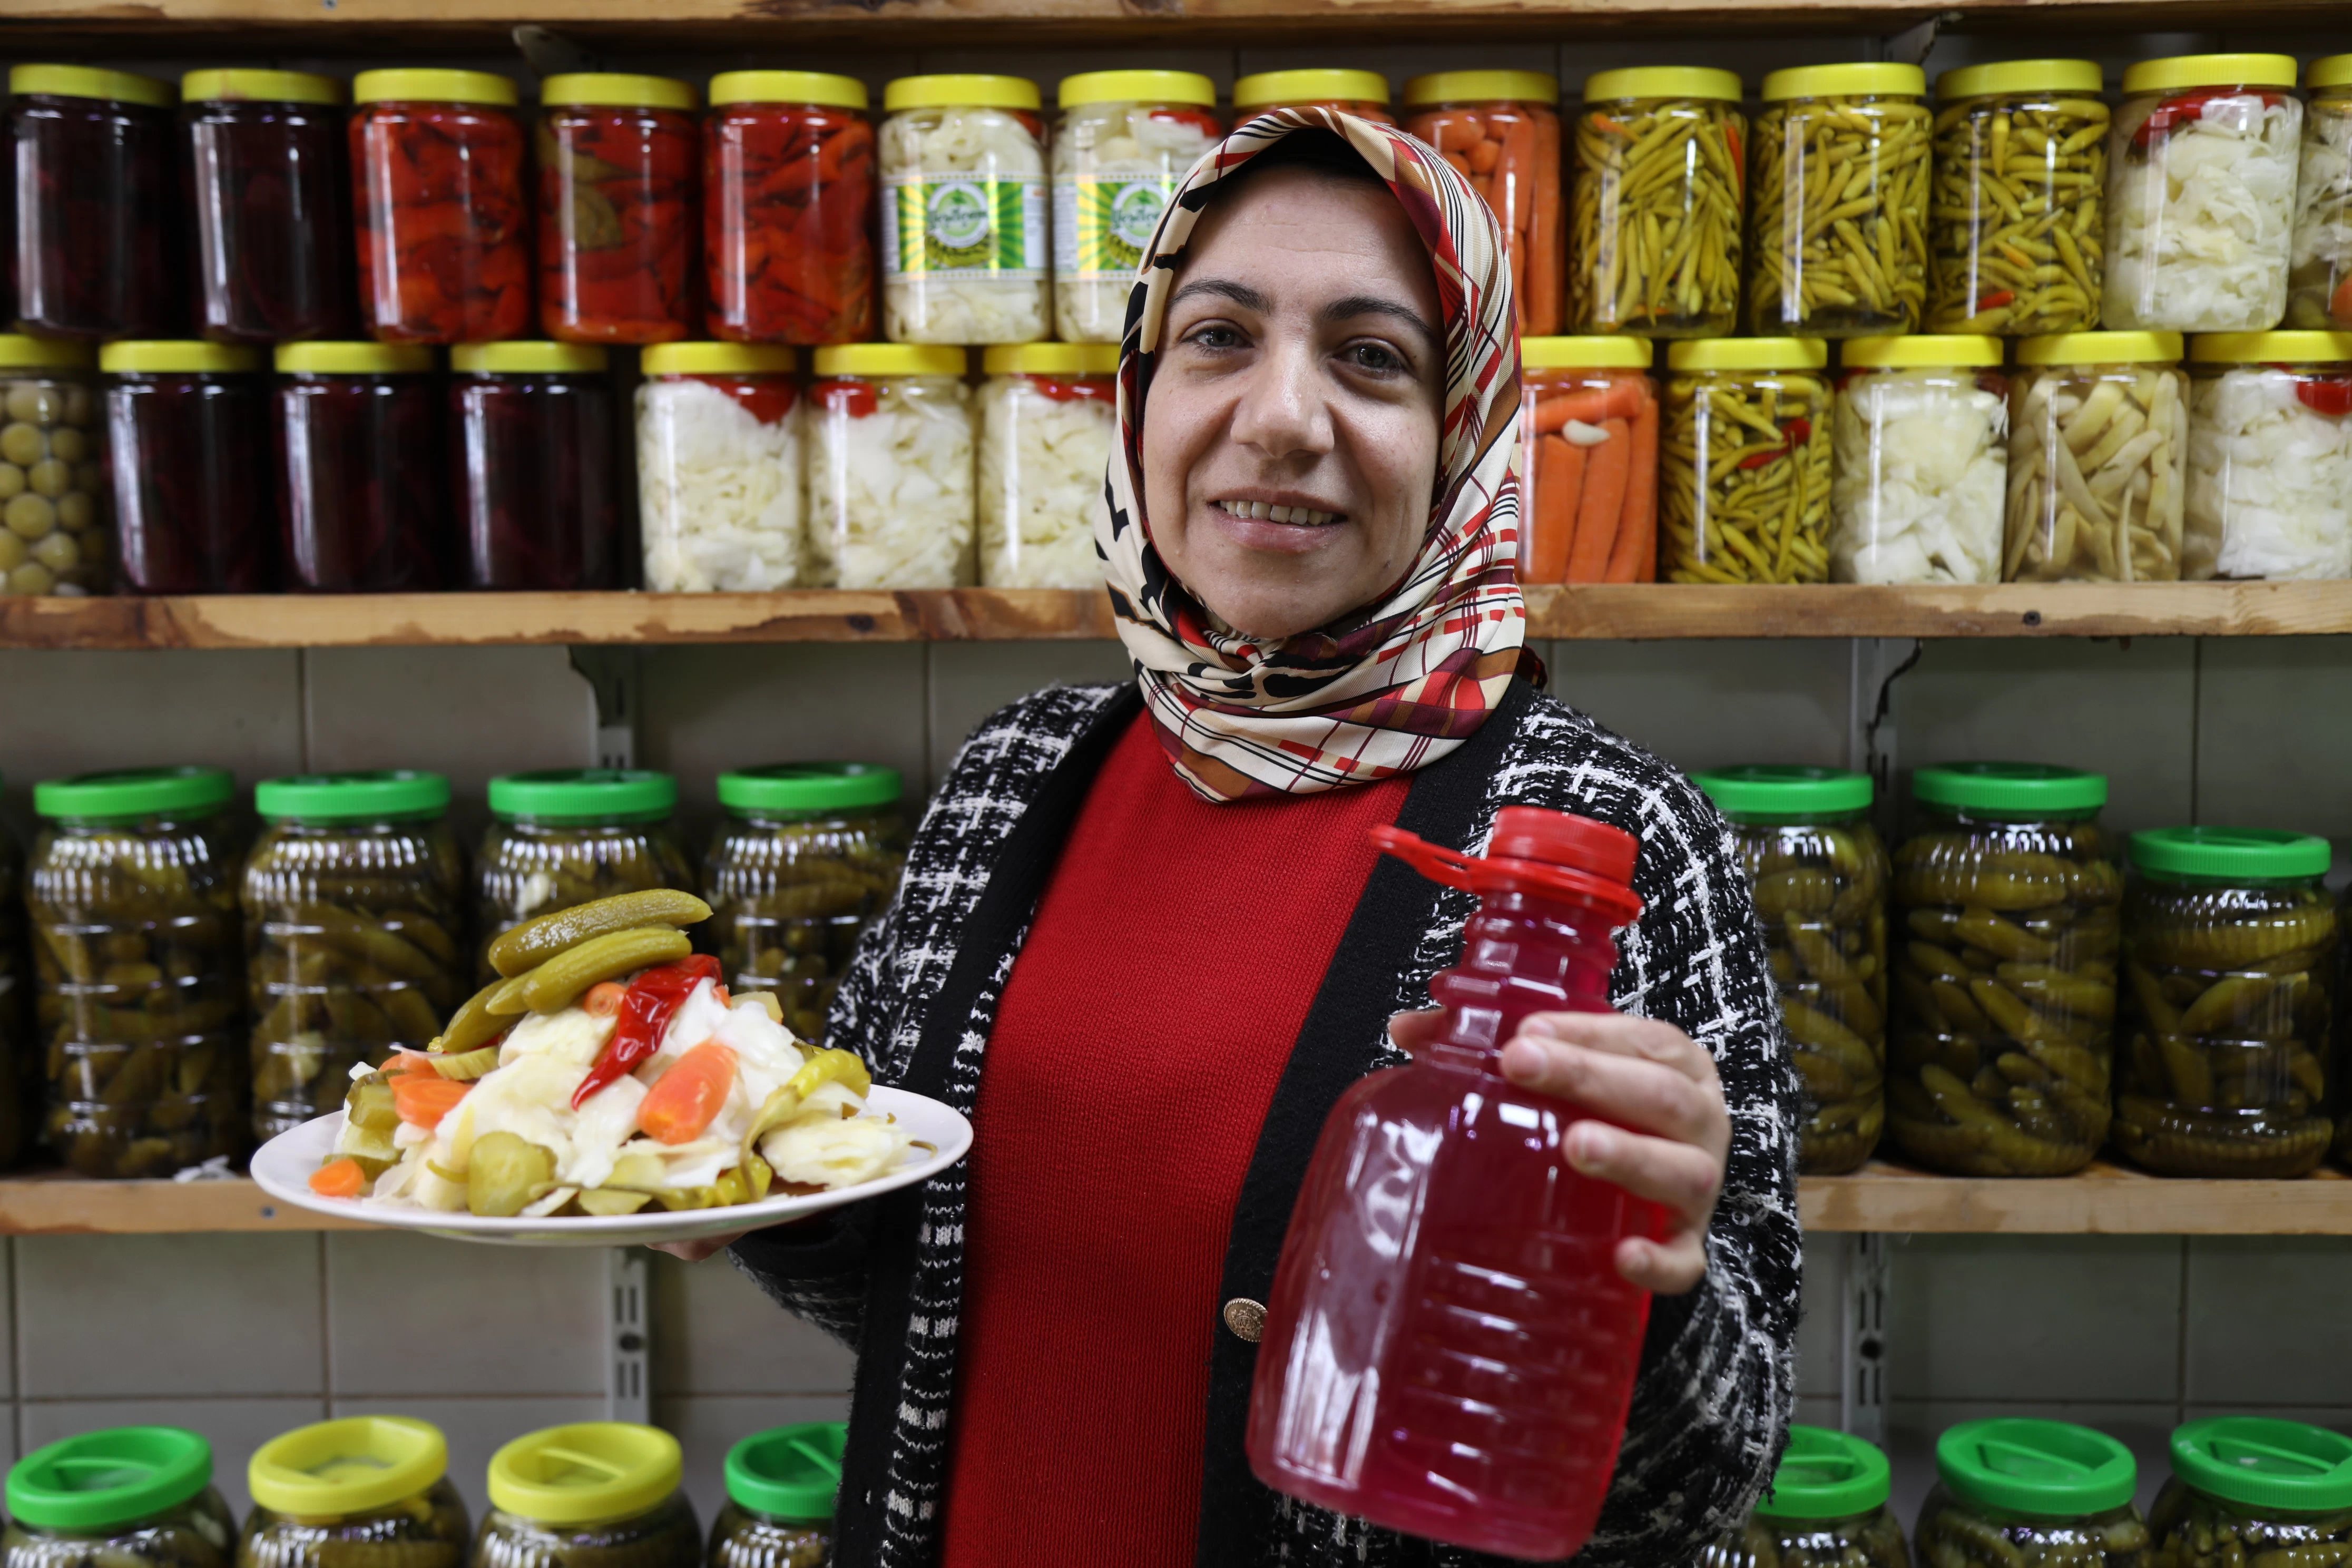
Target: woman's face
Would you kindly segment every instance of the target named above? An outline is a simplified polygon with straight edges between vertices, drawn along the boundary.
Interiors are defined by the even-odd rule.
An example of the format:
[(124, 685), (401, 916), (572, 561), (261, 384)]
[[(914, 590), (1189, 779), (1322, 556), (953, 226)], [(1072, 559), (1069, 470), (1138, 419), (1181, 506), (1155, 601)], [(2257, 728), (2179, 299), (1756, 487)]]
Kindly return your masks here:
[(1386, 187), (1287, 167), (1265, 172), (1202, 218), (1176, 283), (1146, 405), (1140, 452), (1152, 543), (1175, 578), (1224, 623), (1257, 639), (1276, 640), (1325, 626), (1391, 587), (1413, 562), (1426, 529), (1436, 479), (1444, 353), (1438, 297), (1429, 252)]

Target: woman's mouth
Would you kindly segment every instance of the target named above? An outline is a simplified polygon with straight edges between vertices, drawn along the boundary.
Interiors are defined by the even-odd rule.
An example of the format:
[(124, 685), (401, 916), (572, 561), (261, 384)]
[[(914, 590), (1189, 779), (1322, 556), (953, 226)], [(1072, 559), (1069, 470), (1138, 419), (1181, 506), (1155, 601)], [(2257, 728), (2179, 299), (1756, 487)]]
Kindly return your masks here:
[(1325, 527), (1344, 520), (1345, 513), (1318, 510), (1308, 506), (1290, 506), (1244, 500), (1221, 500), (1211, 503), (1236, 520), (1268, 521), (1305, 527)]

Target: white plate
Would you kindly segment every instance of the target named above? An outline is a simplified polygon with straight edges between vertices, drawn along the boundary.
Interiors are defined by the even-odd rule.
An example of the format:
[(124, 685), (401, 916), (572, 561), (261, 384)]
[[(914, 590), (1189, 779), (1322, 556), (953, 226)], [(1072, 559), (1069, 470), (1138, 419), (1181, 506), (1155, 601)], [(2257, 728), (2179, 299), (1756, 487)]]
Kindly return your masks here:
[(813, 1194), (776, 1196), (753, 1204), (675, 1213), (656, 1207), (627, 1215), (526, 1219), (441, 1213), (321, 1196), (310, 1189), (309, 1179), (331, 1155), (345, 1120), (342, 1110), (307, 1122), (271, 1140), (254, 1155), (250, 1169), (256, 1183), (279, 1202), (337, 1217), (481, 1243), (534, 1247), (614, 1246), (692, 1240), (793, 1220), (927, 1180), (963, 1157), (971, 1144), (971, 1126), (963, 1115), (943, 1103), (892, 1088), (877, 1085), (866, 1102), (873, 1113), (892, 1115), (913, 1139), (936, 1150), (912, 1149), (900, 1166), (866, 1183)]

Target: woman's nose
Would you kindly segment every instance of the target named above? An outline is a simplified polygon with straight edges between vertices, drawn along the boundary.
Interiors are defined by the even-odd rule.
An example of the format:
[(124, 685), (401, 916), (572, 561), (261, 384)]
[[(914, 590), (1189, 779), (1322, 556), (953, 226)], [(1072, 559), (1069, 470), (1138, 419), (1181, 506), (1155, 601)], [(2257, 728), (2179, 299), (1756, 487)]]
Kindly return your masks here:
[(1312, 344), (1276, 339), (1246, 374), (1232, 428), (1234, 439), (1276, 459), (1329, 452), (1334, 443), (1331, 414), (1318, 354)]

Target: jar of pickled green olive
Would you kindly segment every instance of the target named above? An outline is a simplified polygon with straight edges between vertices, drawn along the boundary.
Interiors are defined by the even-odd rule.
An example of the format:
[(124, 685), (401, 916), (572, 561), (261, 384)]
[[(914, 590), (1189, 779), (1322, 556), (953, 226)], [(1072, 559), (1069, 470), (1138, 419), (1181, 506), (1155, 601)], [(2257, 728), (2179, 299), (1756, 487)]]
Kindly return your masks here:
[[(526, 920), (615, 894), (658, 888), (695, 891), (693, 873), (675, 831), (677, 784), (671, 774), (642, 770), (576, 769), (504, 774), (489, 782), (487, 798), (493, 816), (477, 857), (475, 940), (478, 955), (501, 933)], [(477, 980), (485, 984), (496, 976), (485, 955), (477, 959)]]
[(1751, 884), (1809, 1110), (1801, 1136), (1800, 1169), (1806, 1173), (1848, 1173), (1866, 1162), (1878, 1141), (1883, 1122), (1887, 994), (1886, 894), (1891, 870), (1886, 851), (1869, 818), (1874, 790), (1869, 774), (1813, 767), (1750, 765), (1698, 773), (1692, 778), (1730, 821), (1738, 855)]
[(1837, 338), (1918, 331), (1927, 291), (1930, 116), (1924, 103), (1926, 78), (1917, 66), (1862, 62), (1779, 70), (1765, 78), (1755, 131), (1748, 329), (1753, 333)]
[(1936, 1443), (1938, 1482), (1929, 1492), (1916, 1525), (1914, 1545), (1922, 1562), (1936, 1568), (2142, 1568), (2149, 1544), (2148, 1527), (2133, 1502), (2137, 1472), (2133, 1453), (2115, 1438), (2084, 1426), (2042, 1418), (1994, 1418), (1967, 1422), (1945, 1430)]
[(2154, 1544), (2147, 1568), (2237, 1568), (2241, 1563), (2282, 1568), (2343, 1563), (2352, 1552), (2352, 1436), (2295, 1421), (2250, 1415), (2223, 1415), (2192, 1421), (2173, 1430), (2168, 1443), (2172, 1472), (2148, 1511)]
[(446, 823), (449, 783), (438, 773), (393, 771), (287, 777), (262, 783), (255, 789), (255, 808), (266, 825), (245, 862), (242, 896), (246, 918), (248, 995), (256, 1020), (251, 1037), (254, 1133), (263, 1141), (342, 1106), (353, 1065), (381, 1066), (395, 1046), (423, 1051), (466, 994), (471, 969), (463, 947), (464, 879), (460, 851)]
[(2329, 843), (2316, 837), (2229, 827), (2186, 827), (2134, 833), (2130, 841), (2131, 879), (2124, 907), (2125, 986), (2113, 1139), (2129, 1159), (2162, 1174), (2291, 1178), (2307, 1173), (2325, 1158), (2335, 1131), (2327, 1083), (2338, 939), (2336, 909), (2322, 886), (2331, 859)]
[(470, 1568), (700, 1568), (704, 1544), (693, 1509), (679, 1488), (683, 1468), (677, 1439), (656, 1427), (623, 1422), (592, 1422), (546, 1428), (517, 1438), (497, 1450), (487, 1470), (491, 1506), (477, 1535)]
[(1939, 1171), (1975, 1175), (2056, 1175), (2087, 1164), (2105, 1136), (2122, 879), (2098, 817), (2108, 788), (2104, 775), (2033, 763), (1978, 763), (1919, 769), (1912, 781), (1916, 824), (1895, 856), (1895, 1020), (1889, 1041), (1888, 1122), (1895, 1143), (1907, 1156)]
[(2102, 71), (2093, 60), (2042, 59), (1987, 63), (1947, 72), (1937, 78), (1930, 216), (1930, 288), (1926, 330), (1935, 333), (2049, 334), (2087, 331), (2097, 324), (2104, 277), (2103, 219), (2109, 111), (2100, 100)]
[(1792, 1424), (1786, 1448), (1770, 1485), (1742, 1530), (1726, 1534), (1702, 1552), (1697, 1568), (1911, 1568), (1901, 1526), (1890, 1508), (1891, 1471), (1885, 1454), (1865, 1440), (1822, 1427)]
[(1823, 583), (1829, 579), (1828, 527), (1832, 485), (1832, 397), (1824, 343), (1813, 338), (1684, 340), (1669, 346), (1660, 455), (1660, 579), (1678, 583)]
[(255, 1503), (237, 1546), (235, 1568), (463, 1568), (471, 1534), (467, 1509), (447, 1475), (446, 1444), (441, 1430), (415, 1417), (367, 1415), (305, 1426), (269, 1440), (248, 1462), (248, 1488)]
[(9, 1468), (5, 1484), (7, 1524), (0, 1547), (11, 1568), (230, 1568), (236, 1521), (212, 1482), (213, 1453), (205, 1439), (194, 1432), (172, 1426), (125, 1426), (89, 1432), (37, 1449)]
[(726, 982), (736, 992), (764, 988), (778, 993), (786, 1025), (805, 1042), (821, 1040), (832, 999), (865, 926), (885, 910), (897, 889), (908, 838), (899, 807), (901, 782), (898, 770), (870, 764), (814, 763), (775, 765), (723, 773), (718, 782), (718, 797), (728, 816), (710, 847), (704, 871), (713, 917), (704, 929), (716, 944)]
[(724, 1471), (728, 1500), (712, 1527), (705, 1568), (825, 1568), (832, 1563), (832, 1526), (846, 1442), (845, 1423), (811, 1423), (772, 1429), (740, 1440), (727, 1455)]
[(95, 385), (96, 355), (87, 344), (0, 333), (0, 591), (11, 595), (79, 595), (107, 591), (113, 552), (105, 441), (105, 413)]
[(42, 824), (29, 862), (26, 905), (34, 939), (37, 1029), (47, 1051), (47, 1142), (71, 1170), (95, 1177), (158, 1177), (244, 1148), (240, 928), (230, 818), (235, 783), (222, 769), (181, 767), (93, 773), (37, 784), (33, 804)]

